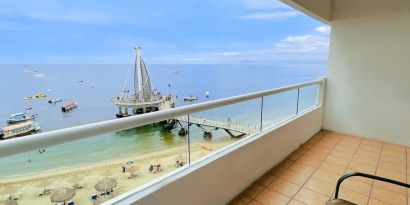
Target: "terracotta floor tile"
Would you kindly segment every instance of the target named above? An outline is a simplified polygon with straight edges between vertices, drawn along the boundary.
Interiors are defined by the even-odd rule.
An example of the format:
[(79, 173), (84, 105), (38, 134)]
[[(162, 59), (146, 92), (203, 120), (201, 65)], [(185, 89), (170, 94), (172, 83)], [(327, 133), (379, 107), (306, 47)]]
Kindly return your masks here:
[(338, 150), (335, 150), (331, 152), (328, 156), (329, 157), (333, 157), (345, 159), (350, 160), (353, 158), (354, 154), (355, 153), (351, 153)]
[(320, 152), (315, 152), (310, 150), (308, 151), (305, 153), (304, 153), (302, 157), (306, 157), (315, 159), (323, 161), (326, 157), (327, 157), (328, 153)]
[(383, 147), (382, 150), (391, 151), (405, 153), (406, 151), (406, 147), (401, 145), (394, 144), (388, 143), (383, 143)]
[(279, 177), (281, 175), (286, 171), (287, 171), (287, 169), (282, 167), (277, 167), (275, 168), (274, 168), (269, 171), (268, 170), (268, 174), (269, 174), (275, 177)]
[(389, 190), (396, 193), (406, 196), (407, 194), (407, 189), (403, 187), (392, 184), (379, 181), (374, 181), (374, 185), (372, 186), (376, 186), (384, 189)]
[(303, 187), (307, 188), (314, 191), (329, 197), (332, 196), (332, 195), (335, 190), (336, 185), (328, 183), (312, 177), (312, 178), (309, 179)]
[(396, 172), (393, 170), (385, 169), (378, 167), (376, 174), (377, 175), (383, 177), (388, 178), (402, 182), (405, 182), (407, 177), (406, 174), (400, 173), (401, 172)]
[(264, 191), (257, 196), (256, 201), (265, 205), (283, 205), (287, 204), (290, 200), (290, 198), (286, 196), (274, 191), (269, 189), (265, 189)]
[(380, 201), (376, 199), (370, 198), (369, 201), (368, 205), (390, 205), (390, 204)]
[(288, 168), (295, 162), (291, 160), (285, 160), (283, 161), (278, 165), (279, 167)]
[(267, 188), (269, 188), (273, 190), (291, 198), (295, 195), (300, 188), (301, 187), (297, 185), (287, 181), (278, 178)]
[(379, 154), (380, 154), (382, 149), (381, 146), (375, 146), (362, 144), (364, 143), (362, 142), (358, 149), (358, 151), (364, 151), (373, 153), (378, 155)]
[(247, 205), (251, 200), (252, 199), (243, 195), (240, 195), (236, 197), (228, 204), (231, 205)]
[(318, 168), (312, 176), (313, 177), (326, 182), (332, 184), (336, 184), (337, 180), (343, 175), (336, 174), (331, 172), (329, 172), (319, 169)]
[(396, 204), (406, 204), (407, 202), (407, 197), (403, 195), (396, 193), (386, 189), (381, 188), (377, 186), (374, 186), (371, 193), (371, 198), (377, 199), (377, 200), (391, 204), (395, 205)]
[(361, 156), (356, 154), (353, 158), (352, 157), (351, 163), (357, 162), (363, 164), (376, 167), (378, 165), (379, 159), (377, 158), (378, 159), (363, 157)]
[(363, 163), (364, 162), (353, 162), (353, 161), (349, 164), (348, 168), (351, 169), (358, 170), (360, 172), (374, 174), (376, 171), (376, 164), (375, 166), (371, 166)]
[(376, 153), (371, 151), (367, 151), (362, 149), (359, 149), (355, 154), (355, 156), (361, 157), (366, 159), (370, 159), (374, 160), (379, 161), (380, 155), (380, 153)]
[(330, 198), (326, 196), (311, 190), (306, 188), (303, 188), (296, 194), (297, 195), (293, 198), (298, 201), (302, 201), (304, 204), (311, 205), (324, 205), (326, 201), (330, 200), (328, 199)]
[[(373, 180), (371, 179), (360, 177), (353, 177), (351, 178), (348, 179), (350, 180), (358, 181), (371, 185), (373, 184)], [(357, 170), (349, 169), (349, 167), (346, 171), (346, 175), (348, 173), (356, 172), (360, 172)]]
[(303, 156), (300, 158), (298, 158), (300, 159), (296, 161), (299, 162), (315, 168), (319, 167), (322, 162), (322, 160), (320, 160), (316, 159)]
[(260, 178), (255, 182), (261, 185), (266, 187), (270, 185), (270, 184), (277, 178), (269, 174), (266, 174)]
[(357, 148), (357, 147), (346, 145), (342, 145), (338, 144), (334, 149), (334, 150), (344, 152), (351, 153), (355, 153), (355, 152)]
[(402, 159), (406, 159), (406, 156), (407, 158), (406, 152), (401, 152), (391, 151), (383, 149), (381, 153), (382, 156), (387, 156), (394, 157)]
[(293, 183), (297, 185), (301, 186), (306, 182), (309, 177), (309, 176), (295, 172), (291, 170), (288, 170), (279, 177), (280, 178)]
[(393, 171), (403, 173), (401, 174), (406, 174), (406, 166), (399, 166), (399, 165), (384, 161), (380, 161), (378, 164), (378, 168), (381, 168), (387, 170), (391, 170)]
[(399, 166), (406, 166), (407, 161), (404, 159), (397, 158), (390, 156), (385, 155), (381, 155), (380, 157), (380, 161), (385, 161), (390, 163), (395, 164)]
[(292, 200), (287, 204), (290, 205), (305, 205), (305, 204), (293, 199), (294, 200)]
[(327, 161), (323, 162), (319, 168), (319, 169), (331, 172), (338, 174), (343, 174), (345, 172), (346, 168), (347, 167), (343, 166), (329, 162), (325, 162)]
[(296, 162), (290, 166), (289, 169), (290, 170), (294, 171), (298, 173), (310, 176), (315, 170), (316, 169), (312, 167), (305, 164), (298, 162)]
[(247, 205), (264, 205), (260, 203), (255, 200), (253, 200)]
[(355, 180), (351, 180), (354, 178), (351, 178), (344, 181), (341, 186), (342, 188), (350, 190), (363, 195), (368, 196), (370, 193), (372, 185), (370, 184)]
[(339, 197), (342, 199), (348, 200), (349, 201), (360, 205), (365, 204), (367, 204), (369, 197), (368, 195), (363, 195), (355, 192), (348, 189), (341, 188), (339, 192)]
[(339, 165), (347, 167), (350, 161), (350, 159), (342, 158), (340, 158), (332, 156), (329, 155), (324, 161), (327, 162), (333, 163)]
[(264, 186), (258, 184), (254, 184), (252, 185), (245, 190), (242, 194), (248, 197), (253, 199), (257, 197), (256, 196), (262, 192), (265, 188)]
[(321, 153), (328, 154), (333, 150), (333, 146), (329, 147), (325, 146), (321, 146), (315, 145), (316, 146), (312, 146), (309, 151), (312, 151), (317, 153)]

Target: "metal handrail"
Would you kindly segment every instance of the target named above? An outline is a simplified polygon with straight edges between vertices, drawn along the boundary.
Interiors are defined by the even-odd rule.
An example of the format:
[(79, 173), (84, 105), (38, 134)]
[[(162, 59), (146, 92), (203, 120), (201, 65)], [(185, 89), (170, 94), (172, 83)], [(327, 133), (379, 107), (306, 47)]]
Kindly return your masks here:
[[(91, 137), (98, 135), (132, 128), (170, 119), (189, 114), (203, 111), (220, 107), (238, 103), (292, 90), (313, 85), (324, 85), (324, 78), (321, 79), (313, 81), (257, 92), (210, 101), (161, 111), (118, 119), (104, 121), (62, 129), (32, 135), (24, 137), (16, 138), (0, 141), (0, 158), (25, 152), (37, 149), (69, 142)], [(320, 92), (324, 92), (322, 88)]]

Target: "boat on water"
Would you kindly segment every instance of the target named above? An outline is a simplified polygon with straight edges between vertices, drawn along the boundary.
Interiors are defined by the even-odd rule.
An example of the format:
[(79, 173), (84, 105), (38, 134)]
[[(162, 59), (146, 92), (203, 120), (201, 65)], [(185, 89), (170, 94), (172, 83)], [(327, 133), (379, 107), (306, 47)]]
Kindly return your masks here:
[[(134, 83), (134, 89), (126, 89), (128, 74), (125, 80), (121, 95), (116, 97), (111, 100), (114, 105), (118, 106), (118, 111), (116, 114), (117, 118), (127, 117), (132, 115), (136, 115), (164, 110), (168, 109), (175, 108), (176, 96), (166, 95), (162, 94), (155, 89), (153, 87), (149, 73), (148, 67), (142, 57), (141, 52), (141, 48), (137, 46), (136, 51), (134, 67)], [(132, 67), (130, 66), (127, 73), (131, 73), (130, 70)]]
[(198, 100), (198, 97), (194, 96), (188, 96), (183, 98), (185, 102), (186, 101), (192, 101), (190, 102)]
[(18, 113), (14, 114), (10, 115), (11, 116), (7, 119), (7, 123), (10, 124), (14, 124), (28, 121), (33, 120), (35, 119), (35, 115), (29, 115), (26, 113)]
[(1, 128), (0, 131), (0, 139), (3, 140), (15, 137), (27, 135), (37, 131), (41, 129), (39, 123), (36, 123), (32, 121), (28, 121), (26, 122), (25, 122)]
[(39, 93), (34, 96), (36, 98), (43, 98), (47, 97), (47, 95), (43, 93)]
[(61, 108), (62, 112), (68, 112), (73, 109), (77, 107), (78, 105), (76, 102), (72, 101), (67, 101), (69, 102), (65, 102)]
[(205, 91), (205, 95), (207, 98), (210, 97), (210, 92), (208, 90), (206, 93)]
[(54, 104), (62, 101), (62, 99), (60, 98), (53, 98), (55, 99), (51, 99), (47, 102), (50, 104)]

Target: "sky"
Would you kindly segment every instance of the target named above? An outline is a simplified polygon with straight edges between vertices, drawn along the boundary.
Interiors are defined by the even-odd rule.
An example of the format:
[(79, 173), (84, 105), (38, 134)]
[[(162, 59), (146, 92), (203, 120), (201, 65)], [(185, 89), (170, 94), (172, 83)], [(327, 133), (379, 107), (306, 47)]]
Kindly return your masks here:
[(133, 60), (135, 46), (141, 46), (145, 62), (156, 64), (213, 64), (250, 63), (288, 65), (326, 64), (328, 49), (330, 28), (322, 23), (276, 0), (180, 0), (176, 1), (164, 0), (43, 0), (36, 1), (27, 0), (2, 0), (0, 4), (0, 64), (17, 63), (29, 63), (33, 64), (48, 63), (72, 63), (76, 64), (89, 63), (129, 63)]

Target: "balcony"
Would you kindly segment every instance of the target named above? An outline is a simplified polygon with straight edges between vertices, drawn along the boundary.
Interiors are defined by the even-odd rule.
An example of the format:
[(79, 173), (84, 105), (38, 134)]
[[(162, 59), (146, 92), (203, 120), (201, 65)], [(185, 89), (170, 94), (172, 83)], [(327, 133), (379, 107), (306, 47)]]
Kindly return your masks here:
[[(325, 79), (212, 101), (141, 115), (41, 133), (25, 137), (0, 141), (1, 159), (6, 168), (2, 169), (2, 173), (9, 173), (8, 177), (1, 178), (1, 200), (15, 199), (21, 204), (49, 204), (54, 192), (63, 188), (73, 189), (76, 195), (65, 202), (73, 201), (77, 204), (126, 204), (137, 203), (162, 204), (166, 203), (179, 204), (182, 198), (186, 204), (222, 204), (228, 202), (257, 178), (283, 159), (321, 129), (321, 125)], [(146, 153), (138, 153), (134, 155), (116, 158), (111, 155), (101, 154), (102, 159), (91, 164), (74, 164), (66, 168), (55, 159), (42, 154), (57, 149), (65, 149), (72, 143), (76, 146), (87, 148), (88, 139), (104, 139), (104, 134), (111, 133), (126, 136), (130, 129), (137, 129), (169, 133), (168, 140), (179, 141), (160, 148), (153, 148)], [(37, 160), (46, 160), (57, 167), (34, 175)], [(174, 118), (173, 127), (163, 130), (154, 127), (168, 127), (163, 125), (164, 121), (172, 122), (169, 120)], [(65, 152), (68, 158), (75, 155), (75, 150), (66, 149)], [(22, 156), (33, 156), (33, 159), (21, 164)], [(88, 155), (98, 155), (99, 151), (91, 150)], [(104, 148), (109, 150), (109, 143), (105, 142)], [(10, 176), (10, 172), (20, 176), (16, 177)], [(110, 183), (112, 187), (100, 188)], [(215, 187), (226, 192), (216, 191)]]

